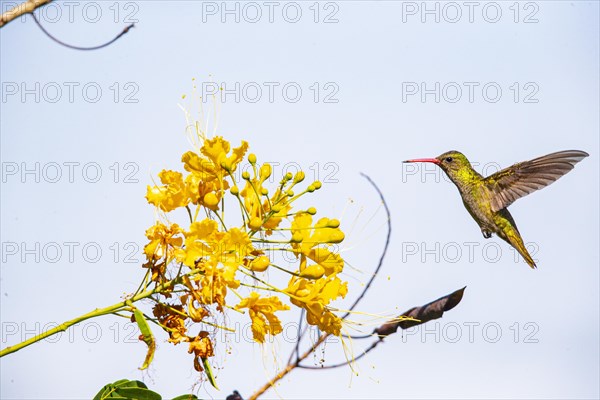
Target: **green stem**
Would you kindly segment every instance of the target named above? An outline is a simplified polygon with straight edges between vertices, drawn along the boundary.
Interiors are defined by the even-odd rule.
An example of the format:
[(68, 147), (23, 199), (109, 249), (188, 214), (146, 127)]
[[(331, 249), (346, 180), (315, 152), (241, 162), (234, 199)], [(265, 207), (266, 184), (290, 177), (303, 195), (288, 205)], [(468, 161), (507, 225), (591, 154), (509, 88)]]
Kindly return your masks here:
[(220, 221), (224, 231), (227, 232), (227, 228), (221, 216), (216, 211), (210, 210), (219, 220)]
[[(4, 356), (15, 352), (23, 348), (40, 341), (46, 338), (65, 331), (70, 327), (74, 325), (89, 319), (121, 311), (130, 307), (128, 304), (133, 303), (151, 296), (156, 293), (161, 292), (181, 282), (181, 278), (177, 278), (157, 286), (153, 289), (139, 293), (130, 298), (104, 308), (96, 309), (71, 320), (64, 322), (56, 327), (17, 344), (0, 350), (0, 358)], [(185, 275), (192, 275), (201, 271), (200, 269), (194, 269)]]
[(108, 314), (111, 314), (115, 312), (120, 311), (127, 306), (124, 301), (105, 308), (98, 309), (68, 321), (64, 322), (56, 327), (33, 337), (15, 345), (4, 348), (0, 352), (0, 357), (10, 354), (30, 345), (46, 338), (67, 330), (70, 327), (91, 318), (97, 317)]

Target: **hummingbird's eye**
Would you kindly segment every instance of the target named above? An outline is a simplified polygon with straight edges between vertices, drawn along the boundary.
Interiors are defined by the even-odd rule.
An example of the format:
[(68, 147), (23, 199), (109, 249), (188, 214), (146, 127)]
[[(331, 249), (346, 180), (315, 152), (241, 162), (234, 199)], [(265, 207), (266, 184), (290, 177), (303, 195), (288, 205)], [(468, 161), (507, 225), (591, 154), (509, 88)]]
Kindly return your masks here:
[(453, 158), (452, 157), (449, 157), (445, 158), (445, 161), (448, 162), (452, 162), (453, 160)]

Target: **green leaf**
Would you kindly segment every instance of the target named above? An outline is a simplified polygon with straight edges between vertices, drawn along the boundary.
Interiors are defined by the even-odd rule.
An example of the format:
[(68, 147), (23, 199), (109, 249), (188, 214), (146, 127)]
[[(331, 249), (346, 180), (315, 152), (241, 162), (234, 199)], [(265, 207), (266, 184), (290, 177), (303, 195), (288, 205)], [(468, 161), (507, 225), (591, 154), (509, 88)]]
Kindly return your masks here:
[(94, 400), (102, 400), (106, 399), (115, 400), (161, 400), (162, 398), (160, 395), (148, 389), (144, 383), (140, 381), (133, 381), (122, 379), (110, 384), (105, 385), (94, 398)]
[(147, 389), (147, 386), (143, 382), (136, 380), (129, 380), (123, 379), (112, 384), (115, 386), (125, 388), (142, 388)]
[(220, 390), (217, 385), (214, 377), (212, 371), (210, 364), (205, 356), (202, 360), (203, 365), (204, 369), (209, 381), (214, 388), (218, 390)]
[(140, 388), (117, 388), (116, 391), (117, 394), (127, 399), (136, 400), (162, 400), (162, 398), (159, 394), (148, 389)]
[(153, 359), (156, 347), (155, 339), (145, 318), (143, 314), (139, 309), (135, 308), (134, 311), (135, 320), (139, 328), (142, 335), (144, 342), (148, 345), (148, 350), (143, 365), (139, 368), (142, 370), (147, 369)]
[(196, 395), (192, 394), (184, 394), (186, 395), (181, 395), (174, 398), (171, 400), (199, 400), (199, 399)]
[(116, 386), (120, 386), (124, 384), (126, 384), (130, 382), (140, 382), (138, 381), (130, 381), (126, 379), (122, 379), (117, 381), (109, 385)]

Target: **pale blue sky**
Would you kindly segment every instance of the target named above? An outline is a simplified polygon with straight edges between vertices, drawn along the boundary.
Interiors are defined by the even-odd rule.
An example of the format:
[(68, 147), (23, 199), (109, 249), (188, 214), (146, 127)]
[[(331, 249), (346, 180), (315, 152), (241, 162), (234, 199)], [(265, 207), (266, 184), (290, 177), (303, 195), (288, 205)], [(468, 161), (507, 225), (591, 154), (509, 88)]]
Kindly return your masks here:
[[(439, 5), (440, 18), (422, 12), (422, 2), (276, 2), (270, 23), (267, 4), (238, 5), (239, 15), (222, 13), (222, 2), (180, 2), (136, 1), (75, 3), (72, 13), (62, 1), (41, 15), (42, 25), (62, 40), (79, 45), (94, 45), (110, 39), (127, 24), (126, 16), (138, 20), (136, 27), (109, 48), (85, 53), (64, 48), (45, 37), (29, 17), (0, 29), (2, 194), (1, 343), (2, 348), (40, 329), (112, 303), (133, 290), (143, 274), (138, 261), (145, 234), (155, 215), (144, 199), (146, 187), (162, 168), (180, 168), (179, 156), (190, 148), (184, 134), (185, 120), (179, 106), (182, 94), (192, 92), (192, 82), (217, 82), (241, 96), (227, 95), (220, 107), (218, 132), (236, 143), (245, 138), (260, 160), (301, 166), (324, 181), (323, 189), (304, 204), (318, 206), (320, 216), (339, 217), (349, 240), (342, 255), (365, 274), (347, 270), (354, 291), (377, 260), (384, 238), (384, 216), (374, 192), (357, 173), (367, 172), (383, 189), (393, 213), (392, 246), (381, 276), (360, 309), (365, 312), (394, 315), (468, 285), (463, 302), (442, 319), (403, 336), (396, 334), (357, 364), (359, 375), (353, 378), (350, 369), (293, 372), (277, 389), (282, 398), (599, 398), (599, 175), (599, 7), (597, 2), (479, 2), (472, 11), (462, 3), (427, 3), (430, 10)], [(87, 398), (104, 384), (121, 378), (140, 379), (167, 398), (190, 390), (197, 379), (185, 347), (172, 347), (161, 334), (155, 361), (148, 373), (139, 372), (145, 349), (127, 323), (108, 316), (63, 334), (55, 343), (38, 344), (1, 359), (1, 398)], [(438, 174), (411, 170), (399, 162), (409, 158), (435, 156), (449, 149), (460, 150), (487, 172), (558, 150), (582, 149), (591, 155), (554, 185), (519, 201), (510, 208), (524, 238), (536, 251), (538, 270), (532, 271), (497, 237), (486, 241), (463, 207), (455, 188)], [(231, 336), (218, 347), (220, 392), (201, 389), (200, 396), (221, 398), (236, 388), (246, 397), (265, 382), (272, 351)], [(324, 358), (334, 363), (343, 357), (336, 343), (327, 344)], [(277, 349), (286, 360), (290, 345), (280, 338)], [(39, 162), (39, 175), (22, 173), (23, 167), (34, 170)], [(430, 92), (421, 101), (422, 83)], [(297, 87), (303, 94), (293, 102)], [(258, 87), (263, 96), (255, 102)]]

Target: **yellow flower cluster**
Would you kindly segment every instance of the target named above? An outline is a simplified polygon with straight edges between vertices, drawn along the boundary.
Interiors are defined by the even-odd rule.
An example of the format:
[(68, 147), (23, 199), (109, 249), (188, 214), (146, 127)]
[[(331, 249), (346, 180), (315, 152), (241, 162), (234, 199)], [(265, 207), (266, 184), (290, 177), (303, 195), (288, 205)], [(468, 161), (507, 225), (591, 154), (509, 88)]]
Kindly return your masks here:
[[(173, 282), (164, 293), (165, 301), (155, 299), (154, 315), (173, 343), (187, 342), (195, 356), (194, 365), (200, 372), (203, 368), (200, 361), (214, 355), (213, 344), (206, 330), (206, 325), (230, 330), (216, 324), (216, 313), (224, 313), (227, 307), (249, 313), (254, 340), (263, 343), (267, 334), (273, 336), (282, 332), (281, 320), (274, 313), (291, 309), (284, 301), (306, 310), (307, 322), (330, 334), (340, 335), (342, 321), (329, 306), (331, 302), (346, 295), (348, 286), (338, 276), (344, 269), (344, 260), (329, 248), (345, 239), (338, 220), (322, 218), (313, 223), (316, 208), (293, 211), (294, 202), (302, 196), (320, 189), (321, 183), (317, 180), (295, 194), (295, 189), (305, 178), (305, 173), (287, 174), (279, 180), (274, 180), (272, 166), (265, 162), (259, 166), (255, 154), (246, 155), (248, 144), (244, 140), (239, 147), (232, 149), (229, 142), (220, 137), (205, 140), (199, 152), (187, 152), (181, 157), (186, 173), (163, 170), (159, 175), (161, 185), (148, 186), (146, 199), (165, 214), (163, 221), (170, 221), (173, 210), (184, 209), (189, 218), (189, 225), (159, 221), (145, 232), (149, 242), (144, 249), (149, 280), (157, 285)], [(277, 265), (273, 253), (264, 248), (276, 245), (275, 250), (294, 254), (299, 264), (290, 270)], [(288, 273), (288, 286), (280, 288), (269, 282), (269, 273)], [(235, 226), (226, 226), (225, 205), (229, 211), (239, 208), (239, 223)], [(190, 335), (191, 322), (203, 324), (198, 334)], [(238, 168), (245, 158), (249, 164), (248, 171), (238, 174)], [(240, 301), (234, 305), (228, 304), (228, 295), (231, 291)], [(275, 231), (282, 240), (270, 240)], [(250, 291), (245, 297), (241, 292), (242, 286)]]

